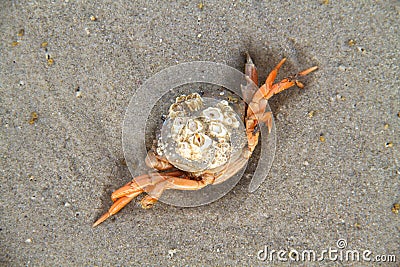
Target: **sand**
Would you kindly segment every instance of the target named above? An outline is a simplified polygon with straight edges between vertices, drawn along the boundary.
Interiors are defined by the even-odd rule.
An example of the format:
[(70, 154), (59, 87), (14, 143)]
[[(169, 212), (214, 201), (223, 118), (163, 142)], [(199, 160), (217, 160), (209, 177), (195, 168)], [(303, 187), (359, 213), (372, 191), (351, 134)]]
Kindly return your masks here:
[[(109, 1), (99, 2), (66, 0), (62, 1), (3, 1), (0, 6), (0, 145), (1, 152), (0, 265), (5, 266), (228, 266), (255, 266), (271, 264), (270, 259), (262, 260), (265, 249), (286, 251), (282, 256), (295, 258), (289, 251), (315, 250), (320, 256), (323, 250), (371, 252), (369, 260), (381, 255), (392, 255), (400, 261), (400, 215), (392, 211), (393, 204), (400, 202), (400, 163), (399, 20), (399, 1), (272, 1), (217, 1), (166, 3), (154, 1)], [(255, 193), (248, 193), (251, 173), (242, 178), (232, 191), (216, 202), (196, 208), (182, 208), (159, 203), (149, 210), (142, 210), (136, 200), (116, 215), (96, 228), (92, 228), (93, 222), (109, 208), (111, 192), (133, 179), (125, 163), (121, 137), (125, 110), (139, 86), (159, 71), (179, 63), (201, 60), (223, 63), (243, 71), (246, 50), (253, 56), (262, 80), (281, 58), (288, 57), (277, 79), (316, 65), (320, 69), (304, 79), (305, 90), (291, 89), (276, 96), (270, 101), (276, 124), (277, 144), (275, 159), (265, 181)], [(324, 261), (283, 262), (274, 254), (274, 263), (285, 265), (373, 266), (365, 260), (349, 261), (325, 257)], [(339, 239), (346, 240), (347, 246), (341, 250)]]

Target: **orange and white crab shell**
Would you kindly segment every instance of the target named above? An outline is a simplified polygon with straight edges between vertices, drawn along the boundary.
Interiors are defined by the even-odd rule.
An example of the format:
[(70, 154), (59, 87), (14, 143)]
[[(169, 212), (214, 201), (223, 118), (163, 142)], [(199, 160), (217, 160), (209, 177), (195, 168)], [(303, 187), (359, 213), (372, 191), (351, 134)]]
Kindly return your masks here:
[(209, 171), (221, 169), (231, 160), (239, 156), (243, 148), (247, 143), (245, 132), (245, 128), (239, 116), (233, 109), (227, 101), (204, 97), (202, 98), (197, 92), (189, 95), (184, 95), (177, 97), (175, 103), (170, 106), (169, 114), (163, 125), (160, 137), (158, 141), (157, 152), (160, 156), (165, 156), (170, 163), (179, 169), (198, 175), (205, 171)]

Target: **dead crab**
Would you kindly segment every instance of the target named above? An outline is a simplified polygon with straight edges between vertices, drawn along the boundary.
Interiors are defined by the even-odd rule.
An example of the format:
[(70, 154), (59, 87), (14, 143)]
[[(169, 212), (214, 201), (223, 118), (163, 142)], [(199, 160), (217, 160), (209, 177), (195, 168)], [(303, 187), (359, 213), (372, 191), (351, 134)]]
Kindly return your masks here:
[(270, 131), (272, 126), (272, 112), (266, 112), (267, 100), (276, 94), (295, 85), (301, 88), (305, 87), (297, 78), (308, 74), (316, 70), (315, 66), (274, 84), (279, 69), (286, 60), (285, 58), (270, 72), (265, 83), (256, 91), (251, 84), (258, 84), (258, 74), (250, 56), (248, 54), (245, 69), (245, 74), (248, 81), (247, 85), (242, 87), (243, 100), (248, 103), (243, 122), (240, 115), (234, 111), (227, 101), (203, 97), (196, 93), (180, 96), (170, 107), (168, 116), (164, 124), (156, 147), (148, 152), (146, 159), (146, 165), (156, 171), (136, 177), (130, 182), (112, 193), (111, 198), (114, 203), (108, 211), (94, 223), (93, 228), (111, 216), (115, 214), (137, 196), (144, 192), (149, 193), (141, 201), (142, 208), (150, 208), (160, 197), (164, 190), (168, 189), (187, 190), (197, 190), (212, 184), (220, 184), (234, 175), (244, 167), (258, 143), (259, 135), (258, 124), (265, 123)]

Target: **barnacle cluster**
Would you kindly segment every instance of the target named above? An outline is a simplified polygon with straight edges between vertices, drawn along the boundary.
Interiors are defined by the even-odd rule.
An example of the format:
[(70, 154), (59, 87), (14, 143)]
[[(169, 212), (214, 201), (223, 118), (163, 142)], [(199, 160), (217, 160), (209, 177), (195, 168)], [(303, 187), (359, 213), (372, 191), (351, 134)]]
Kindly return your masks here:
[(210, 98), (202, 98), (197, 92), (189, 95), (184, 95), (177, 97), (175, 102), (170, 107), (168, 116), (162, 128), (157, 151), (158, 155), (165, 155), (169, 162), (178, 168), (190, 172), (195, 173), (216, 168), (223, 166), (231, 159), (233, 155), (239, 152), (245, 143), (245, 130), (238, 114), (229, 105), (227, 101)]

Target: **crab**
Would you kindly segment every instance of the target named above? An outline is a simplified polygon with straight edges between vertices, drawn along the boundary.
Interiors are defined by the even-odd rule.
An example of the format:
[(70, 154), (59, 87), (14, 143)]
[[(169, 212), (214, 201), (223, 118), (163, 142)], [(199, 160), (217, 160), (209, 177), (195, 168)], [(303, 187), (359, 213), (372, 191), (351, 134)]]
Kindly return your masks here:
[(105, 214), (98, 219), (92, 226), (95, 227), (119, 211), (136, 197), (144, 192), (148, 193), (141, 201), (142, 208), (147, 209), (153, 207), (166, 189), (187, 190), (198, 190), (210, 185), (214, 185), (222, 183), (233, 176), (246, 165), (258, 143), (260, 134), (259, 127), (261, 123), (265, 124), (270, 132), (272, 128), (272, 113), (266, 110), (268, 100), (274, 95), (293, 86), (301, 88), (305, 86), (297, 79), (316, 70), (317, 66), (312, 67), (274, 83), (277, 73), (287, 58), (282, 59), (269, 74), (264, 84), (258, 88), (258, 78), (257, 69), (248, 53), (245, 68), (247, 84), (241, 87), (243, 98), (246, 104), (242, 116), (231, 107), (228, 101), (211, 98), (203, 97), (196, 93), (178, 96), (175, 102), (170, 106), (168, 116), (164, 122), (156, 145), (147, 154), (145, 161), (146, 165), (154, 171), (136, 177), (131, 181), (112, 193), (111, 198), (114, 203)]

